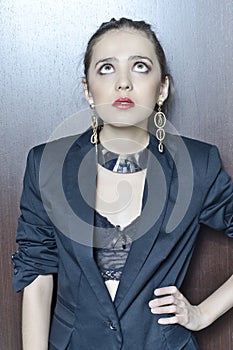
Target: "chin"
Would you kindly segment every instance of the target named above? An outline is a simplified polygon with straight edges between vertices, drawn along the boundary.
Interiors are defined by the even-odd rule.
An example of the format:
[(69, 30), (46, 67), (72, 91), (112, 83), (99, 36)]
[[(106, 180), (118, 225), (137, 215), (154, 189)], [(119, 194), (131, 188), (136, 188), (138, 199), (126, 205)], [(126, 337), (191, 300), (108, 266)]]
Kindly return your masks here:
[(121, 120), (117, 121), (103, 120), (104, 125), (108, 125), (118, 128), (125, 128), (136, 127), (136, 126), (140, 127), (140, 126), (143, 122), (147, 122), (145, 120), (135, 121), (132, 122), (132, 120), (130, 121), (119, 121)]
[(119, 128), (135, 126), (139, 125), (146, 122), (154, 111), (150, 108), (147, 108), (142, 106), (138, 106), (138, 105), (134, 108), (133, 108), (126, 110), (117, 110), (110, 105), (99, 105), (96, 109), (99, 116), (105, 124), (108, 124)]

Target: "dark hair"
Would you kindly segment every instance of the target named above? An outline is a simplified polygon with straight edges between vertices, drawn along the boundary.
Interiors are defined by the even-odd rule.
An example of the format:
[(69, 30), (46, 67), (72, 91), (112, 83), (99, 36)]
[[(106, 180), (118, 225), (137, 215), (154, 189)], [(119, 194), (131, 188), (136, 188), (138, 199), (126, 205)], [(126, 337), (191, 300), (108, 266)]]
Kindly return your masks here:
[(107, 32), (111, 30), (118, 30), (123, 28), (127, 28), (137, 30), (142, 32), (146, 34), (147, 38), (152, 42), (154, 46), (155, 52), (157, 56), (161, 71), (161, 76), (162, 82), (168, 74), (167, 69), (166, 58), (162, 47), (160, 43), (152, 29), (150, 25), (143, 21), (135, 21), (130, 19), (124, 18), (120, 18), (118, 21), (113, 18), (108, 22), (103, 23), (90, 39), (88, 43), (84, 58), (84, 73), (87, 79), (88, 72), (90, 65), (94, 46), (101, 36)]

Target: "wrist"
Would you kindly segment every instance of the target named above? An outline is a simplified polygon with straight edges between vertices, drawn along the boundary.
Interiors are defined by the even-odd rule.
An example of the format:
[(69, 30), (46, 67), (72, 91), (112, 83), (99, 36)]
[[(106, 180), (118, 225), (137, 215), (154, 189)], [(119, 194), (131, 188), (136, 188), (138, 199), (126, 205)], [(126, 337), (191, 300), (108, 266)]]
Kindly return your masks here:
[(198, 311), (197, 310), (198, 314), (199, 321), (198, 328), (197, 330), (201, 330), (209, 326), (213, 321), (211, 318), (211, 313), (206, 310), (202, 302), (201, 304), (200, 304), (196, 306)]

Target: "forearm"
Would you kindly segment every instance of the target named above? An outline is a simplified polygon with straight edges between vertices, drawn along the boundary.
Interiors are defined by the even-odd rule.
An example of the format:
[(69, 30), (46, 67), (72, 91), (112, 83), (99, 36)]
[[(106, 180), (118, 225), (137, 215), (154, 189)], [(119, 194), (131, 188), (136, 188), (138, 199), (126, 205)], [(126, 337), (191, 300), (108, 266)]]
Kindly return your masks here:
[(23, 350), (48, 350), (48, 340), (50, 324), (51, 306), (52, 295), (53, 287), (53, 275), (47, 275), (45, 276), (39, 276), (28, 286), (24, 289), (22, 311), (22, 328), (23, 346)]
[(200, 329), (202, 329), (208, 326), (212, 323), (223, 314), (228, 311), (232, 306), (233, 308), (233, 274), (225, 283), (206, 299), (201, 303), (198, 306), (201, 315), (200, 322)]
[[(227, 281), (205, 300), (198, 305), (191, 305), (189, 302), (179, 290), (174, 286), (170, 286), (156, 289), (154, 292), (156, 298), (149, 302), (149, 306), (153, 314), (161, 315), (165, 314), (167, 315), (158, 319), (159, 324), (179, 324), (193, 331), (197, 331), (207, 327), (223, 314), (233, 307), (233, 274)], [(171, 314), (170, 317), (166, 314)]]

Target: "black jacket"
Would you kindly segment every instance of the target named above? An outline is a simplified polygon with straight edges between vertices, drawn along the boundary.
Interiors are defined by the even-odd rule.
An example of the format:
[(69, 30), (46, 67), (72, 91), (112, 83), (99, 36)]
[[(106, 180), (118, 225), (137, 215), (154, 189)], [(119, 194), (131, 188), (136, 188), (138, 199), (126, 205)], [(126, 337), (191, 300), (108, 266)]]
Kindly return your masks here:
[(225, 230), (229, 237), (233, 237), (233, 187), (230, 177), (222, 170), (217, 148), (208, 144), (167, 134), (165, 151), (161, 155), (157, 150), (157, 141), (152, 135), (150, 139), (146, 186), (147, 193), (142, 213), (137, 224), (137, 230), (113, 304), (94, 260), (92, 244), (96, 177), (96, 160), (95, 149), (89, 141), (90, 130), (79, 137), (69, 137), (36, 147), (29, 152), (21, 204), (21, 214), (17, 235), (19, 249), (13, 257), (14, 267), (14, 289), (20, 291), (40, 274), (58, 274), (57, 301), (51, 328), (49, 349), (69, 350), (106, 350), (199, 349), (190, 331), (178, 325), (161, 326), (157, 322), (158, 316), (152, 315), (147, 302), (152, 299), (154, 288), (171, 285), (181, 286), (191, 258), (199, 228), (202, 223), (218, 230)]

